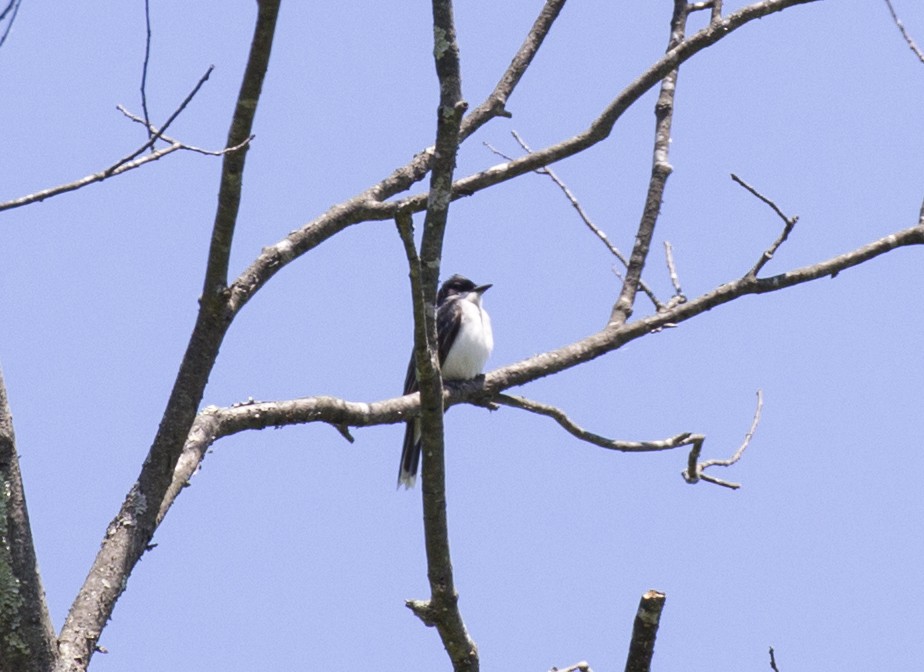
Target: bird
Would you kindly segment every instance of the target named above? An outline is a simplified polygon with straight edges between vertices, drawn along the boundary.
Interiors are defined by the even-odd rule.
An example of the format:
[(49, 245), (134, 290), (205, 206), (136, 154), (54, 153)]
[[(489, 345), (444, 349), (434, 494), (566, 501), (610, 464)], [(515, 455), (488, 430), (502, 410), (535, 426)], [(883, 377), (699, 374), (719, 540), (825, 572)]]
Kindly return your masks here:
[[(437, 294), (437, 318), (438, 352), (441, 373), (443, 380), (468, 380), (476, 377), (483, 372), (484, 366), (493, 349), (493, 336), (490, 317), (482, 304), (483, 293), (493, 286), (489, 284), (478, 285), (462, 275), (455, 274), (443, 283)], [(398, 487), (412, 488), (415, 484), (421, 453), (420, 424), (419, 417), (407, 420), (398, 478)], [(414, 354), (412, 352), (403, 389), (405, 395), (419, 390)]]

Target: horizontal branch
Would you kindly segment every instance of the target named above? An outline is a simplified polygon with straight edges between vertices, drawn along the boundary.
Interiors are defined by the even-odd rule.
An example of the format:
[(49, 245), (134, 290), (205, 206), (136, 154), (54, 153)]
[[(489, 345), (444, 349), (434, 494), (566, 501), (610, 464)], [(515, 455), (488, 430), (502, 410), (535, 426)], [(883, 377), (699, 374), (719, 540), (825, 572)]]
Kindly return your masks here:
[[(628, 451), (663, 450), (702, 441), (702, 435), (682, 434), (660, 441), (646, 442), (618, 442), (587, 432), (570, 421), (564, 413), (538, 403), (502, 395), (503, 391), (573, 367), (611, 352), (636, 339), (682, 323), (711, 309), (750, 294), (769, 293), (825, 277), (834, 277), (843, 271), (901, 247), (924, 244), (924, 225), (918, 225), (889, 235), (852, 251), (815, 264), (764, 279), (747, 275), (738, 280), (724, 284), (707, 293), (658, 313), (617, 326), (610, 326), (568, 346), (543, 353), (488, 373), (483, 379), (456, 383), (443, 389), (445, 408), (462, 403), (485, 405), (495, 401), (512, 405), (553, 417), (572, 435), (605, 448)], [(316, 422), (328, 423), (342, 432), (345, 427), (358, 427), (403, 422), (420, 412), (419, 394), (415, 394), (369, 403), (348, 401), (334, 397), (324, 396), (269, 402), (250, 401), (227, 408), (209, 407), (200, 412), (190, 432), (168, 496), (161, 510), (161, 517), (194, 472), (206, 451), (217, 439), (244, 431)], [(729, 487), (736, 486), (704, 474), (703, 468), (720, 464), (714, 460), (698, 465), (698, 452), (686, 474), (695, 481), (696, 477)], [(760, 415), (760, 397), (755, 419), (744, 445), (749, 441)]]

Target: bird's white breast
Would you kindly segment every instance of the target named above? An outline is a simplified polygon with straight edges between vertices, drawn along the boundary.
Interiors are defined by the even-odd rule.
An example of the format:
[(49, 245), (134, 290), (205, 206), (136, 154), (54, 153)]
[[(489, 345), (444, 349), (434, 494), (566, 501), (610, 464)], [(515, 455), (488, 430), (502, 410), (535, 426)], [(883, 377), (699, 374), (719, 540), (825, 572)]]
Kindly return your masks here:
[(441, 370), (444, 379), (453, 380), (471, 379), (483, 372), (485, 364), (493, 348), (493, 337), (490, 318), (481, 305), (481, 296), (473, 300), (466, 298), (459, 302), (461, 309), (461, 322), (457, 336), (444, 361)]

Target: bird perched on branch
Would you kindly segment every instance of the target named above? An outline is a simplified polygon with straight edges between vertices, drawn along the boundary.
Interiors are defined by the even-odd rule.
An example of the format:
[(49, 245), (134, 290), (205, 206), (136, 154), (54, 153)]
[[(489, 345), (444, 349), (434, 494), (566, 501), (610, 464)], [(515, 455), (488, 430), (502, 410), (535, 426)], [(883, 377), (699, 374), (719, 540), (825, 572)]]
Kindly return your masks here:
[[(468, 380), (480, 375), (493, 348), (493, 338), (490, 318), (483, 306), (482, 296), (492, 285), (475, 285), (471, 280), (456, 274), (443, 283), (437, 294), (437, 318), (438, 352), (441, 373), (443, 380)], [(407, 421), (397, 485), (412, 488), (417, 476), (421, 452), (420, 423), (419, 417)], [(412, 352), (404, 387), (404, 395), (419, 391), (414, 355)]]

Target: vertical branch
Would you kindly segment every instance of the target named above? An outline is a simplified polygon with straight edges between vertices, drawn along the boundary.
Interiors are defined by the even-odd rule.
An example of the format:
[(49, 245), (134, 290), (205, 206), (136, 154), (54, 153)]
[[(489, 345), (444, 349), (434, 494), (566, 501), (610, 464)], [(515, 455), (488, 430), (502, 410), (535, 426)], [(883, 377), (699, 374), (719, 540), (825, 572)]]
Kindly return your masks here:
[[(422, 490), (425, 541), (431, 596), (429, 602), (414, 611), (420, 616), (425, 612), (424, 621), (435, 625), (455, 670), (477, 671), (479, 666), (477, 648), (469, 636), (459, 611), (450, 555), (446, 506), (442, 382), (439, 370), (436, 319), (436, 293), (444, 235), (451, 198), (451, 189), (462, 120), (467, 106), (462, 97), (459, 55), (451, 0), (432, 0), (434, 48), (434, 60), (440, 88), (435, 149), (431, 166), (431, 179), (420, 254), (420, 282), (414, 283), (415, 303), (422, 300), (426, 322), (426, 345), (417, 340), (415, 352), (421, 398), (421, 435), (423, 447)], [(408, 225), (399, 221), (399, 231), (403, 226), (407, 240)], [(420, 325), (414, 330), (420, 335)]]
[[(652, 172), (643, 212), (620, 295), (611, 313), (610, 324), (621, 325), (631, 316), (635, 299), (659, 214), (667, 179), (672, 171), (669, 161), (669, 146), (674, 104), (674, 97), (679, 68), (674, 68), (663, 78), (655, 109), (656, 125)], [(685, 0), (675, 0), (671, 26), (671, 33), (667, 51), (672, 50), (683, 42), (688, 9)]]
[(650, 672), (654, 648), (658, 628), (666, 597), (665, 594), (651, 589), (642, 596), (634, 623), (631, 642), (625, 670), (629, 672)]
[[(232, 315), (223, 296), (231, 242), (240, 199), (245, 149), (225, 155), (217, 210), (209, 256), (204, 289), (196, 322), (161, 422), (139, 476), (107, 530), (96, 559), (68, 614), (58, 640), (59, 658), (55, 672), (81, 672), (87, 668), (101, 634), (134, 566), (148, 548), (158, 523), (158, 515), (179, 458)], [(233, 142), (249, 137), (270, 55), (280, 0), (259, 0), (257, 19), (249, 56), (229, 135)]]
[(142, 108), (145, 124), (150, 139), (153, 139), (154, 132), (151, 128), (150, 117), (147, 104), (146, 86), (150, 53), (152, 35), (150, 17), (150, 0), (145, 0), (144, 6), (145, 14), (146, 30), (145, 51), (140, 89)]
[(0, 670), (12, 672), (45, 672), (54, 666), (57, 651), (54, 629), (48, 612), (35, 554), (16, 448), (12, 418), (1, 371), (0, 373)]

